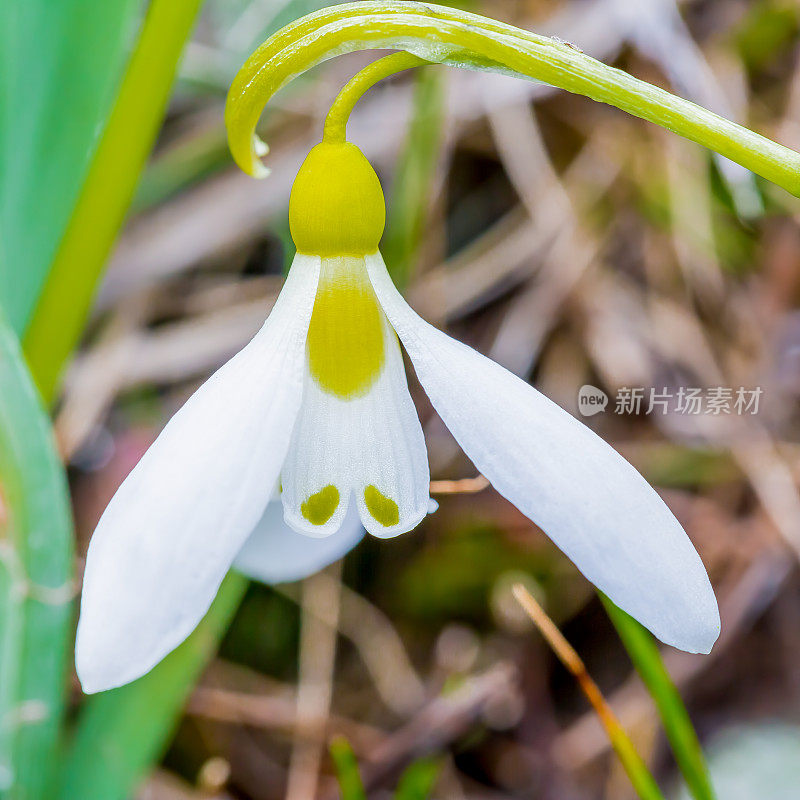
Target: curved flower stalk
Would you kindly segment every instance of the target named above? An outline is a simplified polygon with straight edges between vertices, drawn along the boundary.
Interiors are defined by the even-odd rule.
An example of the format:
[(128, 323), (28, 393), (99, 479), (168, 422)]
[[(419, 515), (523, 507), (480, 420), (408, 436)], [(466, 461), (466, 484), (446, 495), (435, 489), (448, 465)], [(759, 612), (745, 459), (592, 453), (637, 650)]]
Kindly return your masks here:
[(296, 75), (339, 54), (366, 49), (402, 49), (425, 60), (456, 67), (497, 72), (540, 81), (604, 102), (660, 125), (709, 148), (800, 196), (800, 154), (699, 106), (597, 61), (569, 44), (473, 14), (442, 6), (410, 2), (380, 2), (366, 0), (326, 8), (301, 18), (270, 37), (251, 56), (235, 78), (228, 96), (226, 115), (231, 151), (239, 167), (256, 178), (269, 174), (260, 159), (268, 150), (255, 134), (255, 126), (269, 98)]

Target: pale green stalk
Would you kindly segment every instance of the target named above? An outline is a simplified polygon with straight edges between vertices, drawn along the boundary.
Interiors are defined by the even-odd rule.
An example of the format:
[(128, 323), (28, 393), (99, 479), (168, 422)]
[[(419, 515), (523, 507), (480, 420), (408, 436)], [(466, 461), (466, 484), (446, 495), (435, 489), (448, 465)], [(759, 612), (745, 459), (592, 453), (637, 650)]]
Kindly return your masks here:
[(346, 138), (346, 126), (355, 105), (367, 90), (382, 80), (403, 71), (426, 64), (430, 62), (406, 52), (400, 52), (376, 60), (360, 71), (344, 86), (335, 99), (326, 117), (323, 133), (323, 140), (329, 142), (343, 142)]
[[(418, 76), (411, 119), (406, 143), (396, 170), (386, 230), (382, 242), (381, 249), (395, 284), (402, 289), (408, 281), (413, 259), (422, 237), (430, 193), (439, 147), (442, 101), (438, 76), (426, 70)], [(330, 142), (342, 142), (346, 140), (346, 126), (355, 105), (367, 90), (380, 81), (400, 72), (431, 63), (406, 52), (399, 52), (376, 60), (356, 74), (337, 95), (326, 117), (322, 140)]]

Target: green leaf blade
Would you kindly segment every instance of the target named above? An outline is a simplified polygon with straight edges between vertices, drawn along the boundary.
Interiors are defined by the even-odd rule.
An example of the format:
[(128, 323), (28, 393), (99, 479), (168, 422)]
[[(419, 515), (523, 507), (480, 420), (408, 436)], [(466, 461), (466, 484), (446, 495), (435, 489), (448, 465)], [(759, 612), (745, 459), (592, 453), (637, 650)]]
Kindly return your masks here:
[(432, 758), (424, 758), (416, 761), (407, 767), (401, 776), (393, 800), (428, 800), (432, 793), (441, 772), (442, 764), (440, 759)]
[(342, 800), (366, 800), (366, 794), (360, 774), (356, 757), (348, 741), (343, 737), (339, 736), (332, 740), (329, 747), (330, 754), (334, 764), (337, 779), (341, 792)]
[(0, 50), (2, 61), (0, 104), (0, 298), (12, 327), (19, 336), (25, 327), (47, 275), (54, 252), (71, 213), (103, 123), (109, 113), (126, 58), (128, 43), (142, 0), (58, 0), (6, 0), (0, 4)]
[(7, 795), (15, 800), (37, 800), (44, 797), (49, 782), (63, 716), (67, 663), (72, 626), (72, 524), (66, 479), (55, 448), (48, 420), (24, 365), (17, 340), (5, 321), (0, 320), (0, 481), (4, 518), (0, 532), (0, 721), (0, 781), (4, 781)]
[(636, 669), (655, 703), (678, 766), (695, 800), (716, 800), (708, 770), (699, 740), (680, 694), (669, 676), (653, 637), (639, 623), (601, 594), (602, 601)]
[(444, 112), (443, 74), (440, 69), (423, 67), (417, 70), (413, 109), (405, 145), (395, 172), (395, 180), (392, 190), (387, 228), (383, 238), (381, 249), (395, 284), (402, 289), (411, 278), (426, 226), (437, 163), (440, 155)]

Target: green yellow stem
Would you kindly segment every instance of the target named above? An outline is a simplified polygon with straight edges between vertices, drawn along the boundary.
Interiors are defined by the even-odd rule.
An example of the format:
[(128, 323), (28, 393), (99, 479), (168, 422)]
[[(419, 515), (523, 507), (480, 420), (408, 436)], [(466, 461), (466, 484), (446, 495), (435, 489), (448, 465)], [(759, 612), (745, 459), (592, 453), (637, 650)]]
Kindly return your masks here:
[(226, 107), (229, 142), (234, 159), (245, 172), (259, 178), (267, 173), (259, 158), (266, 151), (255, 135), (255, 126), (268, 99), (293, 77), (328, 59), (347, 52), (369, 49), (402, 49), (425, 60), (463, 68), (492, 71), (540, 81), (603, 102), (660, 125), (726, 156), (800, 197), (800, 154), (703, 108), (595, 60), (566, 43), (515, 28), (477, 15), (436, 5), (366, 0), (356, 3), (333, 6), (302, 18), (269, 38), (245, 63), (231, 86)]
[(346, 126), (350, 115), (355, 105), (367, 90), (380, 81), (397, 73), (416, 67), (431, 63), (431, 62), (404, 51), (402, 51), (376, 60), (355, 75), (343, 88), (335, 99), (329, 111), (324, 124), (323, 140), (330, 143), (346, 141)]

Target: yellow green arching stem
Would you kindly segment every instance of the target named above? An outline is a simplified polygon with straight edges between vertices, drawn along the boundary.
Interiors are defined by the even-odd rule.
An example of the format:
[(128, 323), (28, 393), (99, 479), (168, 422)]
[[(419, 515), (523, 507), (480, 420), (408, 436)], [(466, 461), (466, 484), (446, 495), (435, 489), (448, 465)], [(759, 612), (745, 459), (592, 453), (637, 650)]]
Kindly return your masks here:
[(355, 105), (366, 91), (381, 80), (408, 69), (433, 63), (408, 52), (402, 51), (374, 61), (354, 76), (337, 95), (329, 111), (324, 124), (323, 141), (331, 143), (346, 141), (346, 126), (350, 115)]
[(333, 6), (303, 17), (270, 37), (251, 56), (233, 81), (226, 106), (226, 121), (231, 151), (238, 165), (253, 177), (263, 177), (267, 172), (259, 158), (264, 148), (255, 135), (256, 123), (271, 96), (294, 77), (324, 61), (344, 53), (368, 49), (405, 50), (431, 62), (476, 70), (491, 71), (539, 81), (609, 104), (668, 129), (713, 150), (800, 196), (800, 154), (699, 106), (602, 63), (567, 44), (467, 12), (427, 3), (366, 1)]

